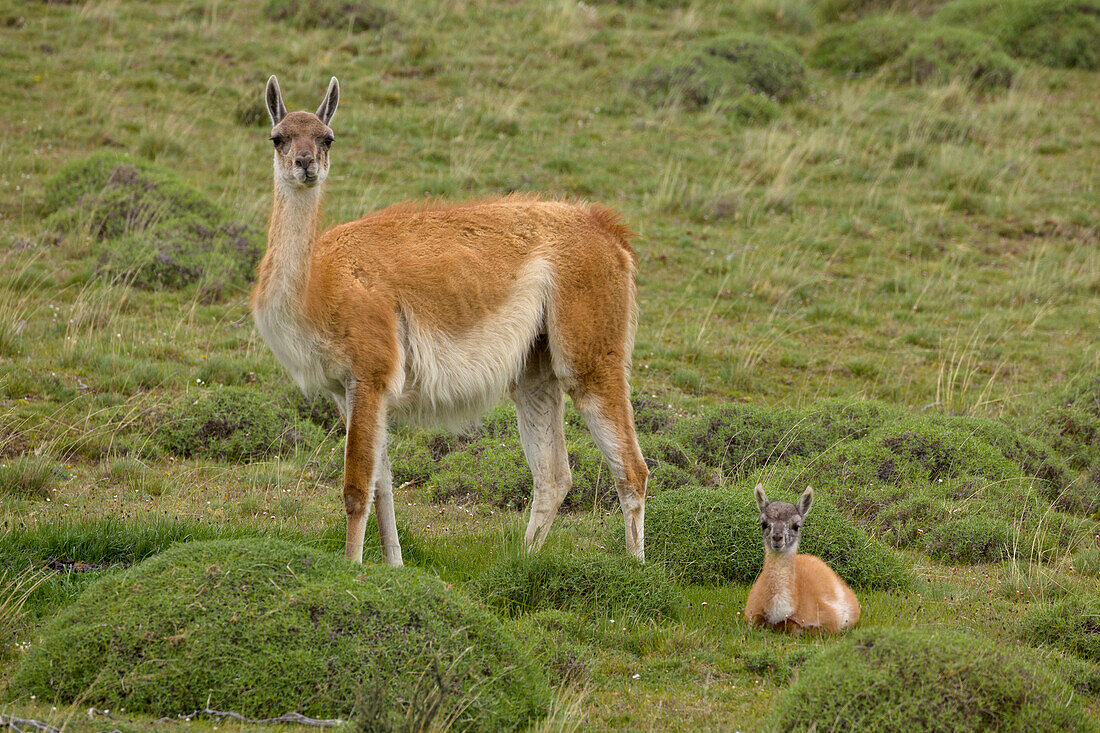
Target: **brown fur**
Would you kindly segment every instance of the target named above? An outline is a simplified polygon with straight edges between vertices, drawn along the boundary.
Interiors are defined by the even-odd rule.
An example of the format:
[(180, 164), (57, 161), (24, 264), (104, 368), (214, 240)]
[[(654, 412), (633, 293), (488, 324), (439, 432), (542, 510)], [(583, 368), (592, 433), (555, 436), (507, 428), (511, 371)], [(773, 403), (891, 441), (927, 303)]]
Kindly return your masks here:
[(759, 484), (756, 491), (764, 534), (765, 560), (763, 570), (751, 588), (746, 602), (745, 615), (750, 624), (801, 634), (805, 631), (838, 632), (853, 627), (860, 617), (861, 609), (855, 594), (829, 566), (816, 556), (798, 554), (797, 549), (801, 524), (812, 502), (812, 490), (808, 488), (797, 504), (767, 501), (762, 488)]
[[(305, 112), (285, 113), (274, 76), (268, 85), (268, 106), (274, 123), (276, 184), (268, 243), (250, 302), (261, 332), (301, 386), (331, 393), (347, 418), (344, 497), (348, 520), (347, 557), (359, 560), (367, 511), (377, 501), (380, 531), (389, 562), (400, 565), (384, 442), (386, 414), (418, 421), (457, 420), (497, 396), (491, 392), (509, 390), (517, 403), (524, 449), (536, 479), (527, 539), (530, 548), (540, 545), (570, 482), (561, 429), (561, 393), (569, 392), (613, 469), (625, 515), (629, 549), (642, 559), (646, 467), (636, 441), (627, 377), (634, 325), (635, 258), (619, 215), (606, 207), (520, 195), (456, 204), (399, 203), (316, 236), (320, 202), (319, 187), (328, 172), (327, 121)], [(339, 96), (335, 78), (318, 114), (330, 118)]]

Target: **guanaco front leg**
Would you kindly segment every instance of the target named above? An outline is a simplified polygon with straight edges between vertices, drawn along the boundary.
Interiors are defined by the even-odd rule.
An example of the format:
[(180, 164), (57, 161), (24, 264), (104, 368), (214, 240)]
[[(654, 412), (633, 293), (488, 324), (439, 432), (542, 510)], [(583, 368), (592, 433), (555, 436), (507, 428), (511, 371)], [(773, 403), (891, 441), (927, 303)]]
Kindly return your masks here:
[[(354, 385), (348, 391), (348, 404), (349, 410), (345, 451), (344, 500), (347, 517), (347, 530), (345, 550), (345, 558), (357, 563), (362, 563), (364, 535), (376, 484), (376, 472), (380, 466), (385, 443), (385, 426), (382, 394)], [(392, 490), (389, 495), (389, 512), (392, 522)]]
[(376, 507), (376, 516), (384, 558), (387, 564), (393, 566), (403, 566), (400, 542), (397, 534), (392, 483), (392, 467), (387, 450), (383, 448), (380, 461), (376, 473), (374, 500)]

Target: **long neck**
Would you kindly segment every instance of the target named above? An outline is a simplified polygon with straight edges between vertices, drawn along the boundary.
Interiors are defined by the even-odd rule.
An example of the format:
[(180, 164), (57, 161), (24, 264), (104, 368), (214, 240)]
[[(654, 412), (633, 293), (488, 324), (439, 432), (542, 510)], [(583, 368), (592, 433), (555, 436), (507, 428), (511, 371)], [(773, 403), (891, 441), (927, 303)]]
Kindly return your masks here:
[(271, 304), (291, 305), (304, 290), (308, 279), (312, 248), (319, 224), (321, 193), (321, 187), (292, 188), (276, 178), (272, 212), (268, 231), (267, 248), (260, 265), (256, 289), (259, 298)]
[(787, 586), (795, 581), (797, 548), (789, 552), (778, 552), (766, 547), (764, 565), (761, 575), (769, 577), (772, 584)]

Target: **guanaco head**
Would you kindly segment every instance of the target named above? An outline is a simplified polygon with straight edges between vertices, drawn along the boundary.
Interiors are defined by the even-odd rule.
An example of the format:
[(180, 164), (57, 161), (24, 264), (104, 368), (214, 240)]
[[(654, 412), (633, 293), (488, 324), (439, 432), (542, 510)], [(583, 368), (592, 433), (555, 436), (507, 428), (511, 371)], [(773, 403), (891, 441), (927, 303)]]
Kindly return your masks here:
[(327, 176), (329, 168), (329, 148), (335, 137), (329, 124), (336, 111), (339, 100), (339, 85), (336, 77), (332, 77), (323, 101), (315, 114), (304, 111), (287, 112), (276, 77), (272, 75), (266, 84), (266, 105), (273, 124), (271, 139), (274, 145), (274, 164), (276, 180), (292, 188), (311, 188), (323, 182)]
[(760, 513), (760, 522), (766, 551), (780, 552), (784, 554), (797, 553), (801, 526), (810, 509), (813, 499), (813, 490), (811, 486), (806, 489), (795, 504), (785, 502), (768, 500), (761, 484), (757, 484), (754, 493)]

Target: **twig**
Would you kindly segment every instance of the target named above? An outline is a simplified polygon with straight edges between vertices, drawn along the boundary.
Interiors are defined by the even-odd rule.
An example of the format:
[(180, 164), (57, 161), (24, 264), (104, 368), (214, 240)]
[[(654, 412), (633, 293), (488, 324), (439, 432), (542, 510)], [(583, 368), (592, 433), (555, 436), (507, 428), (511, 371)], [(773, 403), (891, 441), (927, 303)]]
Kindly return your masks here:
[(301, 725), (319, 727), (334, 727), (343, 723), (342, 719), (316, 719), (308, 717), (296, 712), (289, 712), (277, 717), (262, 719), (249, 719), (235, 712), (218, 711), (207, 708), (202, 710), (196, 710), (189, 714), (181, 714), (175, 718), (165, 717), (152, 721), (153, 725), (178, 720), (188, 721), (199, 715), (214, 717), (222, 719), (229, 718), (251, 725), (257, 725), (275, 723), (291, 723)]
[(9, 729), (16, 731), (16, 733), (27, 733), (20, 726), (29, 726), (47, 733), (61, 733), (59, 729), (42, 721), (30, 719), (26, 719), (10, 715), (0, 714), (0, 728)]

